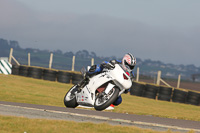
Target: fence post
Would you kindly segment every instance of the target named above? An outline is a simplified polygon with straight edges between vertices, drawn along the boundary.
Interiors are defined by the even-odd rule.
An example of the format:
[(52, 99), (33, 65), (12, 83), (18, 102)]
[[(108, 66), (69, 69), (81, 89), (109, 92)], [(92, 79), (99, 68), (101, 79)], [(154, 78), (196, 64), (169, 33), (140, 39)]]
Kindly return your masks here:
[(14, 58), (13, 53), (13, 48), (11, 48), (10, 50), (9, 61), (10, 65), (12, 61), (12, 59), (17, 63), (15, 64), (20, 65), (18, 61)]
[(139, 67), (137, 67), (137, 75), (136, 80), (138, 83), (139, 79)]
[(73, 56), (72, 61), (72, 71), (74, 71), (75, 60), (75, 56)]
[(20, 64), (14, 57), (13, 55), (12, 58), (16, 63), (17, 65), (21, 65)]
[(180, 86), (181, 75), (179, 73), (178, 77), (177, 88), (181, 87)]
[(161, 73), (161, 71), (158, 71), (157, 78), (157, 85), (160, 85)]
[(49, 69), (53, 68), (52, 67), (53, 57), (53, 53), (51, 53), (50, 56), (49, 65)]
[(28, 53), (28, 66), (32, 65), (30, 63), (30, 53)]
[(13, 52), (13, 48), (11, 48), (10, 50), (9, 61), (10, 65), (11, 63)]
[(91, 61), (91, 66), (95, 65), (94, 64), (94, 58), (92, 58)]

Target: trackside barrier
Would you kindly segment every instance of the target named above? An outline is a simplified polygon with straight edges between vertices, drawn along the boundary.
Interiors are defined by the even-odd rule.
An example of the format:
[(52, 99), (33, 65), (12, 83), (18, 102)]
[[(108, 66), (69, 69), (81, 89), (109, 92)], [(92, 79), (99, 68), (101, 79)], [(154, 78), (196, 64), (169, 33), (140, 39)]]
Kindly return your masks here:
[[(157, 74), (157, 79), (156, 84), (159, 85), (160, 85), (160, 82), (164, 83), (166, 86), (171, 87), (170, 85), (161, 78), (161, 71), (158, 71)], [(181, 76), (180, 74), (178, 75), (177, 88), (181, 87), (180, 86)], [(137, 67), (136, 81), (139, 82), (139, 67)]]
[(0, 60), (0, 73), (8, 75), (9, 74), (11, 74), (11, 70), (12, 66), (8, 61), (4, 60)]
[(14, 60), (17, 65), (20, 65), (18, 61), (17, 61), (13, 55), (13, 48), (11, 48), (10, 50), (9, 61), (10, 65), (13, 58), (13, 60)]
[(186, 104), (195, 105), (199, 106), (200, 104), (200, 92), (190, 91), (184, 89), (176, 88), (165, 86), (160, 86), (153, 84), (146, 83), (133, 81), (133, 84), (130, 90), (130, 94), (133, 95), (148, 98), (165, 101), (171, 102), (182, 103)]
[[(160, 82), (164, 83), (166, 86), (171, 87), (170, 85), (161, 78), (161, 71), (158, 71), (157, 78), (157, 83), (155, 84), (160, 85)], [(181, 87), (180, 86), (181, 75), (179, 73), (177, 84), (177, 88)]]
[(82, 76), (79, 72), (65, 71), (53, 69), (51, 69), (39, 67), (28, 66), (22, 65), (19, 66), (15, 64), (13, 64), (12, 67), (12, 74), (14, 75), (18, 75), (28, 77), (39, 79), (47, 80), (51, 81), (55, 81), (63, 83), (70, 83), (75, 84), (82, 80)]

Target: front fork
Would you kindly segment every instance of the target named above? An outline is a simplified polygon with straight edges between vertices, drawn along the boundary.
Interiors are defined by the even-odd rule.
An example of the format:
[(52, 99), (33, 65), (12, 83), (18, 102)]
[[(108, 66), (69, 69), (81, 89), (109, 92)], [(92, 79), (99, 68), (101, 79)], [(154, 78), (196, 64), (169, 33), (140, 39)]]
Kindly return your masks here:
[(78, 89), (78, 93), (79, 92), (84, 88), (85, 84), (86, 86), (89, 82), (89, 78), (84, 78), (84, 79), (80, 81), (77, 85)]

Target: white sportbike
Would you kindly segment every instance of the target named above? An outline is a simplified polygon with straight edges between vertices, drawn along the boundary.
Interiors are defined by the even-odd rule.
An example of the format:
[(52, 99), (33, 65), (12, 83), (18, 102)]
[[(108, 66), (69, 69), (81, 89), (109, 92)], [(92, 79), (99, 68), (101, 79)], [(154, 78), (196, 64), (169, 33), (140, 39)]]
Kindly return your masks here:
[[(125, 71), (121, 65), (122, 64), (115, 64), (113, 68), (112, 69), (104, 68), (102, 72), (88, 79), (84, 79), (86, 83), (80, 88), (78, 85), (74, 85), (66, 94), (64, 98), (64, 103), (66, 107), (74, 108), (78, 106), (79, 105), (93, 107), (97, 110), (100, 111), (105, 109), (115, 102), (118, 96), (122, 94), (125, 90), (129, 89), (132, 85), (132, 81), (131, 77), (131, 73)], [(85, 71), (81, 73), (84, 75)]]

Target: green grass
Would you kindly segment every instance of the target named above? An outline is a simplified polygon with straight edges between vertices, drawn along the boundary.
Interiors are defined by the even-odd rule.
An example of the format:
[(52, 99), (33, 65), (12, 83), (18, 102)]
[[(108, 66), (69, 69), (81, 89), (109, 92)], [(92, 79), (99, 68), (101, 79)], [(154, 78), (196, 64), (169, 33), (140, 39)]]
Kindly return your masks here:
[[(105, 123), (97, 124), (86, 122), (78, 122), (57, 120), (34, 119), (30, 119), (22, 117), (18, 117), (2, 116), (0, 114), (0, 132), (3, 133), (51, 133), (61, 133), (65, 132), (74, 133), (100, 133), (104, 132), (109, 133), (173, 133), (169, 130), (164, 132), (155, 131), (148, 129), (142, 129), (132, 126), (116, 126), (110, 125)], [(193, 133), (195, 132), (191, 131), (187, 133)]]
[[(48, 81), (29, 78), (20, 76), (8, 75), (4, 75), (0, 74), (0, 101), (5, 101), (25, 103), (56, 106), (64, 107), (63, 99), (67, 91), (73, 84), (66, 84), (55, 82)], [(120, 105), (115, 107), (115, 109), (111, 112), (127, 113), (131, 114), (148, 115), (156, 116), (160, 117), (180, 119), (200, 121), (200, 106), (196, 106), (176, 103), (156, 100), (140, 97), (129, 95), (124, 93), (122, 96), (123, 101)]]
[(47, 105), (60, 106), (64, 106), (63, 101), (64, 96), (67, 91), (72, 85), (71, 85), (48, 81), (35, 79), (19, 76), (7, 75), (9, 76), (4, 75), (0, 75), (0, 100), (3, 101), (17, 102), (26, 103), (36, 104)]

